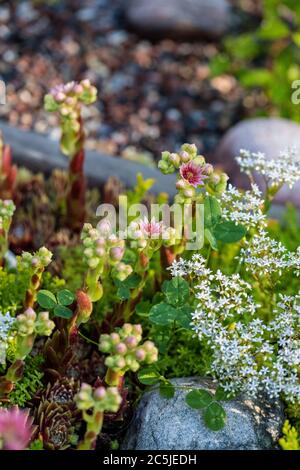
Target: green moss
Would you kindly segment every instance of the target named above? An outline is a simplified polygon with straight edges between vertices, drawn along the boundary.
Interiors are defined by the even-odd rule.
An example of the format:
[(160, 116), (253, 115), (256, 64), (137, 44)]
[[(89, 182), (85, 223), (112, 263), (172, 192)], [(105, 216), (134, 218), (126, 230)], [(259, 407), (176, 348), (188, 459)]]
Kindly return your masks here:
[(43, 275), (42, 283), (41, 288), (50, 291), (54, 294), (57, 294), (57, 292), (64, 288), (66, 283), (64, 279), (59, 278), (58, 276), (54, 276), (50, 273), (46, 271)]
[(8, 273), (1, 268), (0, 269), (0, 311), (5, 312), (9, 311), (12, 315), (21, 308), (25, 295), (27, 289), (29, 284), (30, 276), (28, 272)]
[(42, 364), (44, 360), (42, 356), (39, 355), (34, 357), (32, 356), (28, 356), (25, 361), (25, 366), (23, 378), (15, 384), (14, 390), (10, 393), (9, 397), (11, 404), (16, 405), (20, 407), (24, 407), (29, 400), (34, 396), (39, 389), (43, 387), (42, 379), (44, 374), (41, 369)]
[(86, 270), (86, 266), (83, 260), (82, 251), (82, 246), (78, 246), (74, 247), (60, 247), (59, 253), (62, 263), (62, 270), (61, 274), (63, 279), (65, 280), (65, 284), (66, 288), (73, 292), (77, 290), (82, 287), (82, 283), (85, 276)]

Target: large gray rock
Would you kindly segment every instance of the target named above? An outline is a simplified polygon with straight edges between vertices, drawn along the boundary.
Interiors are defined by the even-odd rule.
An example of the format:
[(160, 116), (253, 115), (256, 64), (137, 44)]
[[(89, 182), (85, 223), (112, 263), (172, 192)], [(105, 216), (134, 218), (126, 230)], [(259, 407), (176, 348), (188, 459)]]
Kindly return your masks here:
[[(243, 175), (239, 172), (239, 168), (235, 160), (235, 156), (239, 154), (240, 149), (245, 149), (254, 152), (262, 151), (268, 158), (276, 158), (279, 154), (279, 152), (290, 147), (296, 147), (299, 152), (300, 159), (300, 125), (286, 119), (278, 118), (255, 118), (240, 122), (228, 131), (221, 140), (214, 154), (214, 161), (219, 163), (230, 176), (230, 181), (237, 186), (245, 186), (248, 181), (247, 177)], [(291, 202), (300, 208), (300, 182), (291, 189), (285, 186), (281, 189), (276, 198), (277, 202), (282, 203)]]
[(216, 38), (222, 36), (228, 28), (230, 21), (230, 8), (227, 0), (127, 0), (125, 3), (125, 14), (129, 24), (135, 29), (145, 35), (165, 37), (175, 37), (180, 39), (193, 37), (204, 36), (212, 38)]
[(221, 431), (215, 432), (208, 429), (203, 422), (201, 411), (190, 408), (185, 401), (185, 397), (190, 388), (202, 388), (213, 391), (215, 386), (210, 379), (188, 378), (172, 379), (172, 384), (188, 387), (184, 389), (177, 389), (173, 399), (162, 398), (157, 390), (148, 392), (142, 397), (121, 448), (128, 450), (209, 450), (234, 449), (244, 450), (269, 449), (276, 448), (284, 420), (283, 410), (281, 404), (260, 400), (253, 400), (242, 396), (231, 401), (222, 403), (227, 413), (227, 420), (226, 425)]

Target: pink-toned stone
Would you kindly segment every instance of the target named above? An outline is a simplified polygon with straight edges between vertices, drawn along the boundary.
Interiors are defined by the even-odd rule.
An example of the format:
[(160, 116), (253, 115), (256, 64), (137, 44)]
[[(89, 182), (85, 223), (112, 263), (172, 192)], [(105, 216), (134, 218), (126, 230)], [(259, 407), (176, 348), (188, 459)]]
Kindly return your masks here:
[[(221, 140), (214, 154), (214, 161), (220, 164), (230, 176), (230, 182), (236, 185), (245, 187), (248, 182), (248, 178), (239, 172), (239, 168), (234, 158), (239, 154), (240, 149), (245, 149), (254, 152), (260, 151), (264, 153), (270, 158), (276, 158), (281, 150), (284, 150), (289, 147), (296, 147), (299, 152), (300, 159), (300, 125), (287, 119), (277, 118), (255, 118), (240, 122), (227, 132)], [(285, 185), (279, 193), (276, 199), (277, 202), (284, 203), (289, 201), (300, 208), (300, 183), (297, 183), (291, 190)]]

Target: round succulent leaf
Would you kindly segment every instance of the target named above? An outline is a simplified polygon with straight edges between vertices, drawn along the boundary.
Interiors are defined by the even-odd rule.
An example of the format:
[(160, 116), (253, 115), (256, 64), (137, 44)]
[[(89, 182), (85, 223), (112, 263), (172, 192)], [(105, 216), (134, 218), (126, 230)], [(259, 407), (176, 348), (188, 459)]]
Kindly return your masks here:
[(207, 427), (212, 430), (214, 431), (218, 431), (222, 429), (225, 425), (226, 423), (226, 413), (224, 409), (220, 404), (216, 402), (212, 402), (206, 409), (204, 413), (204, 421)]
[(56, 305), (54, 309), (54, 314), (55, 316), (67, 319), (70, 319), (73, 315), (73, 314), (72, 310), (65, 306), (60, 305)]
[(189, 297), (189, 285), (187, 281), (181, 277), (177, 276), (170, 281), (165, 281), (163, 284), (162, 289), (165, 295), (167, 302), (171, 305), (175, 306), (182, 305), (186, 303)]
[(219, 223), (215, 228), (214, 226), (213, 234), (216, 239), (225, 243), (234, 243), (242, 239), (246, 234), (246, 230), (243, 226), (239, 225), (236, 225), (234, 222), (230, 221), (226, 221)]
[(175, 393), (175, 389), (172, 383), (168, 381), (162, 381), (160, 385), (160, 389), (159, 390), (160, 394), (163, 398), (170, 399), (174, 397)]
[(51, 292), (47, 290), (40, 290), (37, 295), (37, 301), (40, 306), (45, 309), (50, 310), (54, 308), (57, 304), (56, 298), (54, 294)]
[(198, 409), (202, 409), (207, 407), (213, 402), (213, 398), (211, 394), (208, 391), (199, 389), (195, 389), (191, 391), (186, 395), (186, 402), (191, 408)]
[(64, 290), (59, 291), (57, 295), (57, 299), (59, 304), (63, 306), (67, 306), (73, 303), (73, 302), (75, 298), (74, 294), (70, 291), (66, 289), (62, 289)]
[(192, 313), (195, 310), (190, 306), (188, 304), (177, 309), (177, 315), (176, 320), (180, 326), (186, 329), (191, 329)]
[(149, 319), (152, 323), (163, 326), (168, 325), (172, 323), (176, 320), (177, 316), (177, 309), (176, 309), (170, 305), (164, 302), (154, 305), (151, 309), (149, 315)]

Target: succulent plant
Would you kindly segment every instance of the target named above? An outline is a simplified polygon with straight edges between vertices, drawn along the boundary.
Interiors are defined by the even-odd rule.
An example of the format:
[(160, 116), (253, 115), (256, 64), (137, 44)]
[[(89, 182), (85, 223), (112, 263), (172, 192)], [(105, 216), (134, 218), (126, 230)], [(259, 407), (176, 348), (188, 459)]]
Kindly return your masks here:
[(101, 276), (105, 274), (107, 277), (110, 272), (114, 273), (118, 279), (123, 280), (132, 272), (132, 267), (121, 262), (125, 251), (125, 244), (124, 240), (120, 239), (112, 232), (112, 228), (109, 222), (102, 220), (95, 229), (91, 224), (85, 224), (82, 231), (81, 237), (84, 248), (84, 258), (88, 267), (88, 271), (85, 279), (86, 291), (92, 302), (99, 300), (103, 294), (103, 289), (101, 281)]
[(156, 362), (158, 357), (158, 351), (153, 342), (149, 340), (140, 345), (142, 338), (142, 328), (140, 324), (134, 325), (125, 323), (122, 327), (109, 335), (105, 334), (100, 335), (99, 348), (101, 352), (111, 354), (105, 359), (105, 364), (108, 368), (105, 379), (106, 383), (113, 386), (119, 386), (123, 376), (129, 370), (135, 372), (140, 368), (140, 364), (143, 363), (150, 364)]
[(50, 336), (55, 326), (55, 323), (49, 319), (49, 312), (42, 312), (37, 315), (32, 308), (28, 308), (23, 314), (19, 314), (16, 318), (16, 346), (15, 359), (24, 359), (31, 352), (35, 339), (37, 335), (42, 336)]
[(75, 404), (74, 399), (79, 390), (79, 382), (74, 380), (75, 379), (70, 379), (66, 377), (62, 377), (54, 382), (54, 384), (48, 383), (45, 392), (43, 396), (47, 401), (52, 402), (67, 408), (70, 409), (74, 408)]
[(90, 385), (83, 383), (80, 390), (75, 399), (78, 409), (82, 411), (83, 417), (87, 424), (86, 432), (83, 441), (79, 444), (78, 449), (83, 450), (87, 450), (91, 449), (95, 446), (97, 437), (100, 433), (102, 428), (104, 416), (104, 412), (108, 411), (116, 413), (118, 411), (122, 401), (122, 397), (119, 393), (117, 388), (113, 387), (106, 388), (102, 386), (93, 389)]
[(82, 227), (85, 217), (85, 192), (86, 188), (83, 170), (84, 160), (84, 133), (82, 117), (82, 106), (91, 104), (96, 101), (97, 93), (96, 88), (90, 84), (89, 80), (83, 80), (80, 82), (71, 82), (59, 85), (54, 88), (45, 96), (44, 103), (45, 109), (50, 112), (56, 112), (59, 114), (61, 126), (61, 140), (60, 144), (62, 152), (69, 157), (70, 161), (69, 168), (69, 185), (67, 199), (68, 222), (71, 228), (79, 231)]
[(193, 144), (183, 144), (179, 153), (171, 153), (167, 151), (162, 152), (162, 157), (158, 164), (159, 169), (165, 174), (172, 173), (178, 170), (179, 176), (176, 185), (178, 192), (175, 198), (175, 202), (180, 203), (190, 203), (198, 200), (202, 203), (201, 194), (198, 189), (204, 188), (209, 194), (218, 195), (222, 194), (225, 190), (227, 185), (228, 177), (225, 173), (220, 173), (216, 172), (212, 165), (207, 163), (202, 155), (198, 155), (197, 147)]
[(55, 331), (51, 338), (48, 338), (46, 342), (44, 347), (45, 365), (45, 373), (52, 383), (66, 375), (71, 362), (74, 356), (72, 349), (69, 342), (69, 335), (67, 329), (63, 328)]
[(23, 252), (21, 256), (18, 257), (18, 266), (19, 270), (25, 270), (30, 272), (31, 277), (30, 281), (30, 285), (26, 293), (25, 304), (25, 309), (33, 307), (36, 300), (37, 293), (40, 287), (42, 275), (45, 269), (50, 263), (52, 258), (52, 253), (45, 247), (43, 247), (33, 254), (27, 252)]
[(62, 450), (68, 448), (70, 445), (70, 439), (74, 430), (74, 418), (71, 410), (53, 401), (49, 401), (43, 398), (39, 405), (35, 410), (34, 415), (34, 423), (36, 427), (33, 437), (34, 439), (38, 438), (42, 440), (44, 449), (51, 450)]

